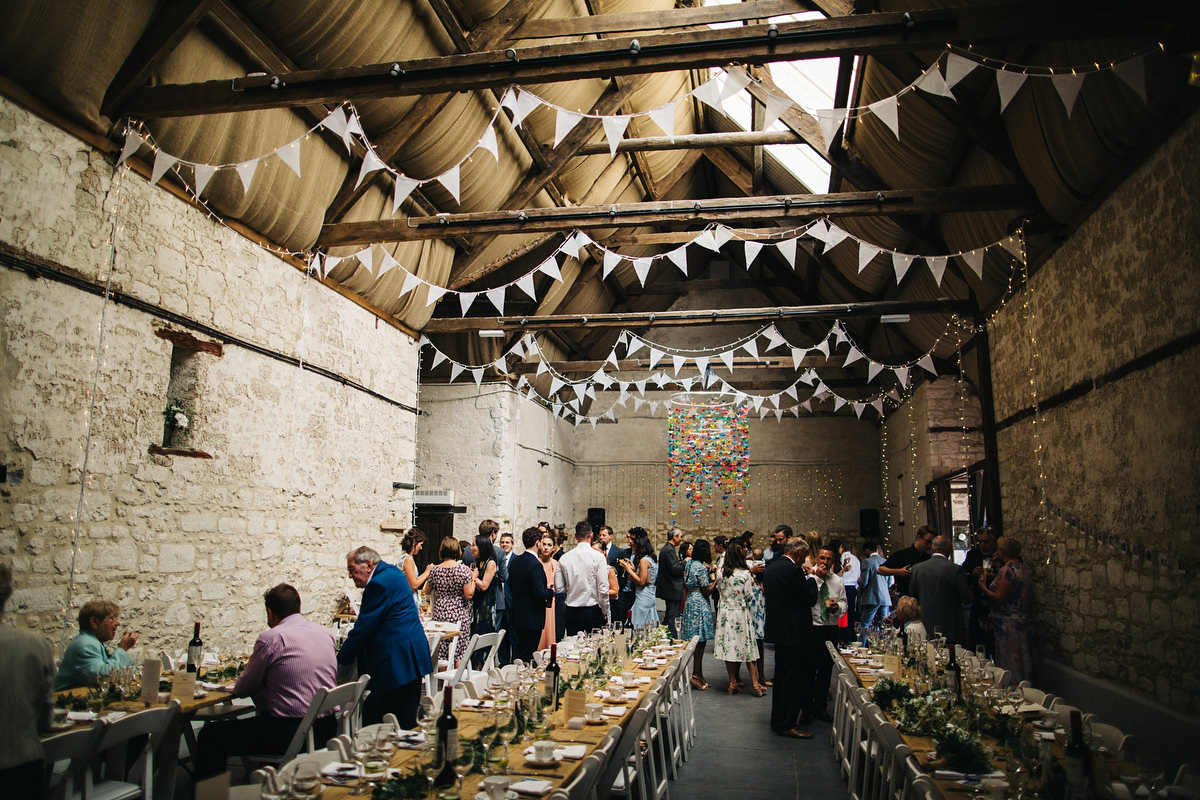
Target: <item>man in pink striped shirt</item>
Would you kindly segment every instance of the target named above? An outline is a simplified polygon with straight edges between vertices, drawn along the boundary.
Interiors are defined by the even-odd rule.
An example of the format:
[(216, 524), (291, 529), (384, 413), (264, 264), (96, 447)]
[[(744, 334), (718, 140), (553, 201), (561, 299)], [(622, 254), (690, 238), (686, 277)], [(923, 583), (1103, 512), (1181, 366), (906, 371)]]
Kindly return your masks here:
[[(301, 603), (297, 590), (289, 584), (280, 584), (264, 593), (268, 629), (259, 636), (245, 669), (234, 685), (233, 695), (253, 698), (257, 714), (253, 717), (209, 722), (199, 733), (197, 759), (197, 779), (224, 772), (228, 756), (251, 754), (282, 754), (286, 749), (318, 688), (332, 688), (335, 684), (337, 667), (333, 633), (328, 629), (300, 615)], [(332, 715), (315, 720), (313, 727), (314, 741), (320, 746), (337, 733)]]

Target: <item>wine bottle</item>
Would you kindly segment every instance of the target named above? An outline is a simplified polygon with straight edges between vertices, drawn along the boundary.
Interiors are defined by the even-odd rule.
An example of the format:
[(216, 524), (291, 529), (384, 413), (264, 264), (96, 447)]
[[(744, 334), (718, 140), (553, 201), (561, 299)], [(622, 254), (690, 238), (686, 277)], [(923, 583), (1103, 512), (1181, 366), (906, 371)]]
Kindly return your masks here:
[(203, 656), (203, 642), (200, 636), (200, 622), (194, 622), (194, 631), (192, 639), (188, 642), (186, 664), (186, 671), (193, 673), (197, 672)]
[(457, 720), (453, 713), (453, 686), (448, 682), (444, 688), (442, 712), (436, 720), (437, 750), (437, 758), (442, 766), (434, 780), (434, 786), (441, 788), (454, 786), (457, 781), (454, 764), (458, 756), (458, 727)]
[(956, 651), (956, 647), (952, 642), (949, 646), (949, 659), (946, 670), (946, 679), (949, 689), (951, 689), (958, 700), (962, 701), (962, 669), (957, 660)]
[(561, 673), (561, 669), (557, 661), (557, 647), (555, 643), (550, 644), (550, 657), (545, 669), (544, 684), (545, 695), (549, 699), (552, 709), (557, 710), (559, 706), (559, 685)]
[(1069, 800), (1086, 800), (1090, 797), (1091, 775), (1091, 751), (1083, 739), (1081, 712), (1076, 709), (1070, 711), (1070, 739), (1063, 749), (1066, 778), (1066, 790), (1065, 797)]

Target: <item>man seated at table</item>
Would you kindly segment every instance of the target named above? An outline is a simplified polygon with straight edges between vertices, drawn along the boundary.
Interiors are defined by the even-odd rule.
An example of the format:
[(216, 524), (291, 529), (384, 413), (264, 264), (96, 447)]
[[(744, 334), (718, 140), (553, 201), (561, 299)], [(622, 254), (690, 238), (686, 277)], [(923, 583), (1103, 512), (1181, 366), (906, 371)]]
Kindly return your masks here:
[[(301, 598), (293, 586), (282, 583), (264, 593), (268, 630), (259, 635), (245, 669), (234, 685), (233, 696), (253, 698), (257, 716), (213, 721), (205, 725), (198, 738), (197, 778), (209, 777), (225, 770), (228, 756), (252, 754), (276, 755), (284, 753), (318, 689), (334, 687), (337, 669), (333, 635), (330, 630), (301, 616)], [(314, 740), (319, 747), (338, 733), (333, 715), (327, 715), (313, 722)]]
[(80, 633), (67, 645), (54, 684), (55, 691), (85, 686), (96, 686), (98, 674), (109, 674), (112, 670), (133, 665), (128, 651), (137, 644), (138, 633), (130, 631), (125, 632), (110, 653), (105, 644), (113, 639), (119, 626), (120, 608), (114, 601), (93, 600), (84, 604), (78, 615)]

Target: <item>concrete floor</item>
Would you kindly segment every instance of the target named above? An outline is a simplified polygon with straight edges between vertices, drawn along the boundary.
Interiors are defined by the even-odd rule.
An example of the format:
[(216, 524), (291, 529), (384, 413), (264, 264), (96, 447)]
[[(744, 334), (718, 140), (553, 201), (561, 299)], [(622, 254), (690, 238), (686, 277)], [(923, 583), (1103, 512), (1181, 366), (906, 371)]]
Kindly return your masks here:
[[(711, 642), (703, 664), (705, 678), (712, 687), (707, 691), (694, 692), (697, 729), (697, 741), (677, 780), (669, 785), (672, 800), (773, 800), (777, 798), (846, 798), (848, 792), (834, 759), (828, 723), (815, 722), (805, 727), (814, 734), (813, 740), (793, 740), (774, 735), (769, 729), (770, 691), (762, 699), (746, 693), (730, 696), (726, 694), (727, 680), (724, 664), (711, 658)], [(766, 648), (766, 675), (773, 676), (773, 648)], [(743, 681), (749, 677), (743, 669)]]

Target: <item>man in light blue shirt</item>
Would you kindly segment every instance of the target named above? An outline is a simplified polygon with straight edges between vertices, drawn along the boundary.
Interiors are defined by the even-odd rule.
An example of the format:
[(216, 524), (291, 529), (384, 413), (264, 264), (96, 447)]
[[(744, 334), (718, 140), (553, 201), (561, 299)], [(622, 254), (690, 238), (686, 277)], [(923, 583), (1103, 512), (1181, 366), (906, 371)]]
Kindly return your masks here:
[(54, 682), (54, 690), (58, 691), (82, 686), (96, 686), (98, 674), (109, 674), (112, 670), (133, 665), (128, 651), (137, 644), (138, 634), (132, 631), (125, 631), (110, 655), (105, 644), (114, 638), (120, 623), (118, 605), (112, 601), (93, 600), (84, 604), (79, 613), (80, 633), (68, 644)]

